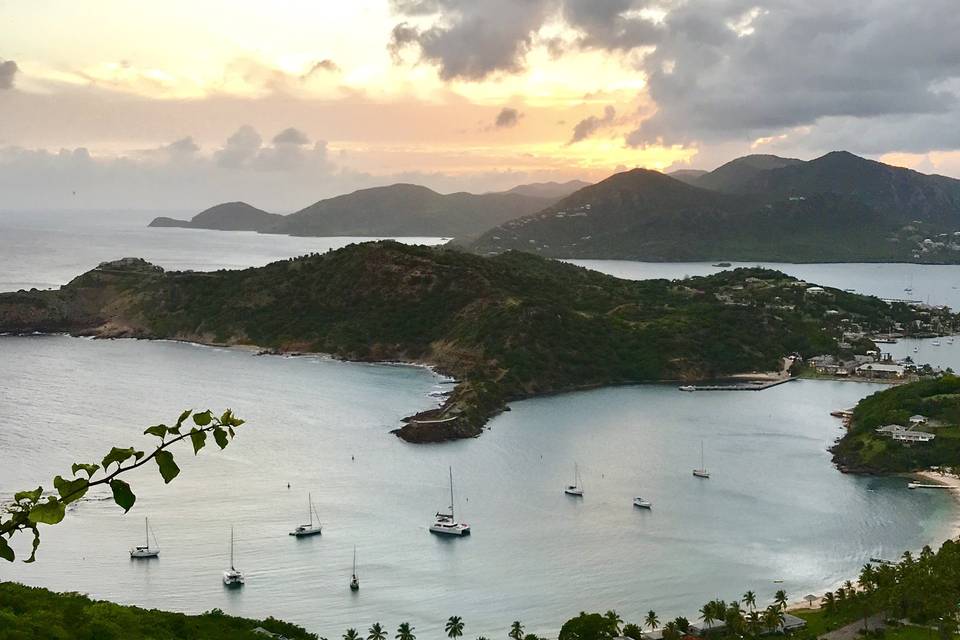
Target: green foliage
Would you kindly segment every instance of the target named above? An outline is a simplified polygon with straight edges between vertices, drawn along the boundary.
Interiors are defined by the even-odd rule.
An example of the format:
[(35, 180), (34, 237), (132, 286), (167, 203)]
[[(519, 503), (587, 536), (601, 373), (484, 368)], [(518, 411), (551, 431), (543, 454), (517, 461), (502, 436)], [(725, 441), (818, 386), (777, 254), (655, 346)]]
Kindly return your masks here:
[[(837, 462), (853, 470), (882, 472), (905, 472), (937, 466), (946, 467), (960, 466), (960, 377), (948, 374), (886, 389), (861, 400), (855, 407), (851, 427), (833, 450)], [(936, 434), (936, 438), (931, 442), (906, 446), (874, 432), (877, 427), (889, 424), (908, 425), (909, 418), (915, 414), (925, 415), (935, 427), (927, 426), (922, 428)]]
[(451, 640), (455, 640), (463, 635), (464, 629), (464, 623), (461, 617), (457, 616), (451, 616), (445, 625), (445, 630), (448, 636)]
[[(13, 501), (0, 512), (0, 560), (15, 561), (15, 554), (8, 541), (16, 534), (29, 531), (33, 534), (32, 552), (26, 562), (33, 562), (40, 542), (39, 525), (56, 525), (64, 519), (67, 505), (82, 498), (92, 486), (109, 485), (115, 503), (128, 512), (136, 503), (136, 496), (127, 482), (117, 477), (141, 466), (153, 458), (165, 483), (172, 481), (180, 472), (169, 447), (189, 437), (196, 455), (203, 446), (207, 433), (212, 431), (221, 450), (235, 437), (235, 429), (245, 423), (228, 409), (218, 419), (210, 410), (194, 414), (188, 409), (179, 416), (175, 427), (169, 428), (164, 425), (158, 425), (145, 429), (144, 434), (160, 438), (160, 443), (149, 455), (134, 448), (113, 447), (99, 465), (90, 463), (74, 463), (71, 468), (74, 477), (70, 479), (57, 475), (52, 482), (58, 495), (43, 497), (43, 487), (15, 493)], [(179, 434), (180, 426), (192, 413), (196, 426), (187, 434)], [(81, 472), (87, 477), (77, 477)]]
[(194, 640), (263, 640), (264, 636), (252, 630), (261, 627), (273, 633), (281, 634), (292, 640), (316, 640), (316, 636), (295, 625), (273, 619), (255, 620), (228, 616), (218, 609), (199, 615), (186, 615), (178, 613), (150, 610), (93, 600), (76, 593), (59, 594), (44, 589), (0, 582), (0, 639), (13, 639), (54, 638), (60, 640), (109, 640), (168, 640), (172, 638)]
[(609, 617), (596, 613), (589, 613), (581, 612), (578, 616), (564, 623), (559, 633), (558, 640), (610, 640), (618, 635), (615, 628), (615, 624)]

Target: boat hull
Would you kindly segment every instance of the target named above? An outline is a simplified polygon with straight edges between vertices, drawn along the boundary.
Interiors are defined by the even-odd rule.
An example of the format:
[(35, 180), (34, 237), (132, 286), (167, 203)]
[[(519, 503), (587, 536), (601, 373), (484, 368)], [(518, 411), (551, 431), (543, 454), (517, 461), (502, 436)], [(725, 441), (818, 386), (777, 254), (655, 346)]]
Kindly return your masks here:
[(240, 572), (225, 571), (223, 574), (223, 582), (226, 587), (240, 587), (244, 585), (245, 581), (244, 577)]
[(645, 501), (640, 501), (634, 500), (633, 505), (638, 508), (645, 509), (649, 510), (652, 509), (652, 503)]
[(583, 497), (583, 490), (576, 488), (567, 488), (563, 490), (565, 494), (570, 496), (577, 497)]
[(700, 478), (708, 479), (710, 476), (709, 472), (708, 472), (704, 470), (693, 470), (693, 476)]
[(318, 527), (314, 529), (296, 530), (289, 532), (289, 535), (300, 538), (301, 537), (308, 537), (322, 534), (322, 529)]
[(439, 535), (460, 537), (470, 535), (470, 529), (469, 525), (463, 524), (458, 524), (453, 526), (435, 524), (428, 527), (431, 533)]
[(144, 559), (157, 558), (159, 555), (159, 550), (131, 550), (130, 555), (131, 559)]

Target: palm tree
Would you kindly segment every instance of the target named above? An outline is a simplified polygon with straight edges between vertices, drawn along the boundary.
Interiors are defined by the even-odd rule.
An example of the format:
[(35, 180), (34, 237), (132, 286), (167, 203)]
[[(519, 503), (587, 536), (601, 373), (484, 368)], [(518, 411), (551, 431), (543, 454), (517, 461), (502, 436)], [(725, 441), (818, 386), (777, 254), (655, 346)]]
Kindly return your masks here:
[(604, 615), (605, 619), (610, 623), (615, 636), (620, 636), (620, 629), (623, 621), (619, 614), (614, 610), (608, 610)]
[(524, 630), (522, 625), (520, 621), (514, 621), (511, 626), (510, 632), (507, 636), (513, 640), (522, 640), (524, 634)]
[(776, 591), (774, 601), (782, 610), (785, 610), (787, 606), (787, 596), (785, 591), (781, 589)]
[(760, 627), (761, 619), (759, 612), (752, 610), (747, 616), (747, 622), (746, 626), (748, 632), (751, 637), (756, 637)]
[(644, 625), (652, 631), (659, 626), (660, 622), (655, 611), (649, 610), (647, 613), (644, 621)]
[(859, 579), (860, 586), (868, 593), (872, 591), (875, 586), (875, 583), (877, 575), (873, 565), (868, 563), (864, 565), (861, 571)]
[(763, 615), (763, 626), (770, 631), (776, 632), (780, 630), (784, 622), (784, 613), (779, 604), (771, 604), (765, 611)]
[(368, 632), (367, 640), (387, 640), (387, 634), (379, 622), (372, 624)]
[(662, 632), (662, 636), (663, 640), (678, 640), (681, 635), (679, 629), (674, 621), (670, 621), (665, 624)]
[(755, 609), (756, 605), (756, 594), (752, 590), (748, 590), (742, 597), (742, 601), (744, 605), (751, 609)]
[(821, 605), (828, 611), (832, 610), (835, 604), (836, 600), (835, 595), (831, 592), (827, 592), (823, 597), (821, 601)]
[(731, 636), (737, 636), (743, 631), (744, 623), (743, 612), (737, 601), (731, 603), (725, 612), (724, 618), (727, 630)]
[(360, 636), (355, 628), (350, 628), (343, 634), (343, 640), (361, 640), (361, 636)]
[(398, 626), (397, 633), (395, 637), (396, 640), (416, 640), (416, 636), (412, 632), (416, 629), (413, 627), (411, 627), (409, 622), (403, 622)]
[(701, 620), (703, 621), (705, 627), (704, 632), (707, 633), (715, 620), (715, 610), (714, 601), (710, 601), (703, 606), (699, 611)]
[(447, 635), (451, 640), (455, 640), (463, 635), (464, 628), (464, 624), (461, 617), (457, 616), (451, 616), (446, 623), (445, 628)]

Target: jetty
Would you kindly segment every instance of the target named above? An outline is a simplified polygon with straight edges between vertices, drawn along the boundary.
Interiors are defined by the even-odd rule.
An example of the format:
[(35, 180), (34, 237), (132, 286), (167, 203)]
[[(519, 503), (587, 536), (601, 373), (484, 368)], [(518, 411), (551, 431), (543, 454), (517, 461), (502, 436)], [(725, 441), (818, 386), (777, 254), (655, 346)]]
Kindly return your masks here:
[(770, 381), (747, 383), (740, 383), (705, 385), (687, 385), (680, 387), (680, 390), (687, 391), (760, 391), (774, 387), (795, 380), (795, 378), (789, 377)]
[(910, 482), (907, 486), (908, 489), (949, 489), (953, 488), (949, 485), (943, 484), (928, 484), (924, 483)]

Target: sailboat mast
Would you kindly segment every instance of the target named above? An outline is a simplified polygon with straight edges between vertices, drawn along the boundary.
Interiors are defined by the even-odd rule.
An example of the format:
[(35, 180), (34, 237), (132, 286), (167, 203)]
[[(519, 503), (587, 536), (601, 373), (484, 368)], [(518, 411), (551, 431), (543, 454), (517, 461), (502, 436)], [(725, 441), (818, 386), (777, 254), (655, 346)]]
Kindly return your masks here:
[(312, 494), (308, 493), (308, 509), (309, 521), (312, 528), (313, 525), (313, 515), (312, 498)]
[(149, 549), (149, 531), (148, 518), (145, 518), (145, 544)]
[(704, 454), (703, 441), (701, 441), (701, 464), (700, 466), (701, 470), (705, 470), (704, 461)]
[(234, 530), (231, 526), (231, 531), (230, 554), (230, 562), (231, 570), (235, 570), (234, 563)]
[(454, 508), (454, 495), (452, 473), (452, 467), (453, 466), (449, 467), (450, 489), (450, 506), (451, 518), (455, 521)]

